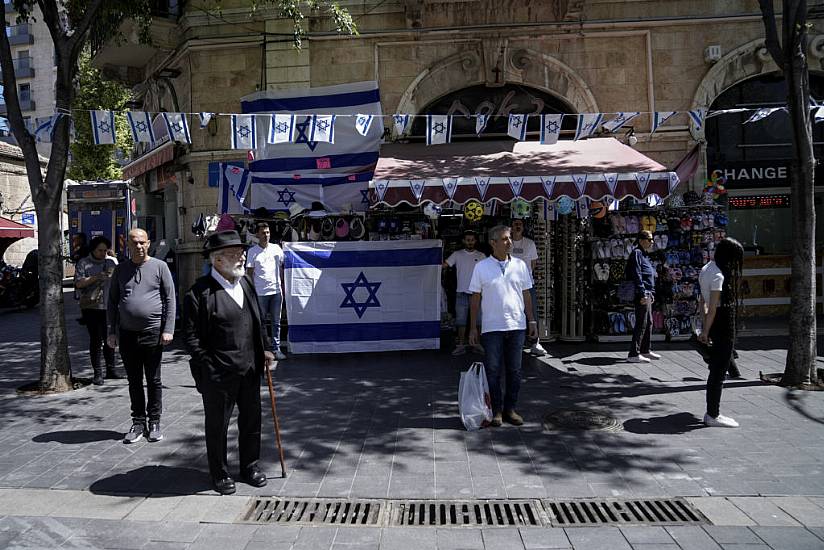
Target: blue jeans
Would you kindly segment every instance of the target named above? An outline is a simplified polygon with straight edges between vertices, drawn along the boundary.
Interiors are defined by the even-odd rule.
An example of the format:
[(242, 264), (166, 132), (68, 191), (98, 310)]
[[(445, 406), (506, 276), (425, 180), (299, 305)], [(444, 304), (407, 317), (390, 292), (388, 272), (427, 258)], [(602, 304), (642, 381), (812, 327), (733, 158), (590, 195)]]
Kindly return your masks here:
[(272, 344), (274, 352), (279, 350), (280, 342), (280, 327), (282, 304), (282, 295), (279, 293), (273, 295), (258, 296), (258, 300), (262, 316), (270, 319)]
[[(481, 334), (481, 342), (484, 348), (486, 361), (485, 367), (491, 398), (493, 412), (512, 411), (516, 406), (521, 383), (522, 374), (521, 370), (522, 350), (526, 333), (523, 330), (489, 332)], [(501, 377), (505, 369), (506, 379), (506, 391), (502, 397)]]
[[(470, 309), (470, 305), (472, 294), (460, 292), (456, 292), (455, 309), (455, 324), (459, 327), (465, 327), (469, 325)], [(476, 321), (477, 326), (481, 327), (482, 315), (482, 311), (480, 305)]]

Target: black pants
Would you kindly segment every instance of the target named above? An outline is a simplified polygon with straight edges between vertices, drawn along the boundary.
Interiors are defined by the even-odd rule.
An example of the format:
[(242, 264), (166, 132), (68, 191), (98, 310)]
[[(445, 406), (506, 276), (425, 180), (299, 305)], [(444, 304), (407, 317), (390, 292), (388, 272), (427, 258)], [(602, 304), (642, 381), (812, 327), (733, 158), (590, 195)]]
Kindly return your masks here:
[(652, 304), (645, 305), (640, 303), (640, 298), (636, 298), (635, 305), (635, 324), (630, 348), (628, 356), (632, 357), (650, 352), (650, 343), (652, 324)]
[(91, 365), (96, 375), (102, 373), (100, 362), (101, 348), (103, 353), (106, 369), (111, 370), (114, 366), (114, 350), (108, 346), (106, 342), (107, 337), (106, 310), (86, 309), (82, 309), (81, 314), (89, 334), (90, 340), (89, 348)]
[[(138, 423), (149, 421), (159, 421), (162, 410), (162, 394), (161, 371), (162, 348), (159, 332), (154, 331), (140, 332), (121, 330), (119, 336), (120, 353), (127, 375), (133, 422)], [(144, 374), (146, 382), (146, 395), (144, 395), (143, 384)]]
[(233, 377), (228, 380), (218, 383), (204, 377), (200, 384), (204, 406), (206, 446), (210, 473), (213, 479), (221, 479), (229, 476), (227, 460), (227, 434), (230, 420), (236, 403), (238, 408), (238, 443), (240, 468), (241, 472), (257, 464), (260, 457), (261, 441), (261, 411), (259, 375), (251, 368), (246, 375)]
[(707, 412), (709, 416), (715, 417), (719, 416), (720, 403), (725, 375), (729, 368), (731, 372), (734, 365), (734, 329), (730, 326), (729, 315), (719, 306), (710, 331), (710, 337), (712, 341), (709, 352), (709, 373), (706, 392)]

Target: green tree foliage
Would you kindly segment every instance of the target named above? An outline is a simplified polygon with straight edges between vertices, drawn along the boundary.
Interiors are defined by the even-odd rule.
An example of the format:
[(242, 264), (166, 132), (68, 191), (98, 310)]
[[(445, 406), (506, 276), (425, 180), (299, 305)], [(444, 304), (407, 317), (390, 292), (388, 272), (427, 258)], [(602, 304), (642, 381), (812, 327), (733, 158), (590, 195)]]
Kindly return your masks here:
[(95, 145), (93, 141), (90, 118), (86, 110), (122, 110), (131, 95), (129, 89), (117, 82), (104, 79), (100, 71), (92, 66), (90, 53), (87, 48), (80, 55), (76, 80), (73, 118), (76, 137), (71, 146), (71, 157), (66, 177), (76, 180), (88, 180), (117, 179), (121, 177), (121, 169), (115, 158), (115, 152), (121, 151), (121, 158), (129, 156), (133, 147), (133, 143), (127, 121), (123, 115), (116, 115), (116, 145)]

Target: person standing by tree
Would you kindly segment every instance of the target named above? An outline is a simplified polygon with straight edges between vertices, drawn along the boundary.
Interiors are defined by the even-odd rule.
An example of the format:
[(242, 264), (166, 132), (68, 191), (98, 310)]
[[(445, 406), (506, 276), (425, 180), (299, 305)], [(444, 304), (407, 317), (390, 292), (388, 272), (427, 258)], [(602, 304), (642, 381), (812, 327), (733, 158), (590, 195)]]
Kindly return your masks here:
[[(530, 290), (533, 312), (532, 318), (538, 320), (537, 303), (537, 292), (535, 286), (534, 270), (539, 257), (536, 246), (534, 241), (524, 235), (525, 223), (523, 219), (512, 219), (512, 256), (520, 259), (525, 262), (529, 270), (530, 275), (533, 279), (533, 284)], [(539, 338), (532, 341), (528, 338), (526, 344), (530, 346), (530, 353), (538, 358), (547, 354), (545, 349), (541, 344)]]
[[(472, 294), (470, 310), (470, 324), (469, 343), (475, 346), (479, 340), (477, 321), (479, 310), (483, 308), (483, 315), (480, 339), (485, 351), (485, 365), (494, 415), (490, 425), (497, 427), (505, 420), (517, 426), (523, 425), (523, 418), (515, 411), (521, 383), (522, 348), (526, 337), (537, 338), (537, 322), (534, 318), (529, 290), (533, 284), (526, 263), (511, 255), (512, 244), (510, 228), (499, 224), (488, 232), (493, 254), (476, 265), (468, 288)], [(501, 379), (504, 374), (506, 378), (506, 392), (502, 392)]]
[[(124, 443), (134, 443), (146, 435), (149, 441), (160, 441), (163, 437), (160, 426), (162, 407), (162, 388), (160, 367), (163, 347), (173, 340), (176, 308), (175, 291), (171, 273), (166, 263), (149, 256), (148, 252), (150, 244), (147, 233), (143, 229), (135, 228), (128, 233), (129, 260), (119, 263), (113, 273), (108, 302), (108, 343), (114, 349), (119, 343), (121, 356), (128, 378), (132, 418), (132, 427), (124, 437)], [(148, 390), (144, 396), (143, 383), (144, 374)]]
[(259, 222), (256, 228), (256, 235), (259, 243), (249, 249), (246, 263), (247, 273), (254, 283), (261, 314), (270, 317), (272, 346), (276, 359), (281, 360), (286, 359), (286, 355), (280, 350), (280, 329), (283, 298), (282, 286), (284, 253), (281, 247), (277, 244), (270, 242), (270, 229), (267, 222)]
[(78, 292), (82, 318), (89, 333), (90, 341), (89, 347), (91, 364), (94, 372), (93, 383), (98, 386), (104, 384), (104, 372), (100, 361), (101, 349), (105, 360), (105, 378), (119, 378), (114, 371), (114, 351), (107, 342), (106, 314), (109, 280), (117, 263), (107, 255), (111, 245), (110, 241), (102, 236), (95, 236), (90, 243), (90, 254), (79, 260), (75, 268), (75, 286)]
[(627, 361), (631, 363), (637, 363), (660, 359), (660, 355), (650, 351), (650, 345), (652, 322), (652, 306), (654, 299), (656, 272), (648, 256), (653, 244), (653, 237), (651, 231), (643, 230), (638, 234), (638, 246), (627, 259), (625, 275), (628, 281), (632, 282), (634, 287), (635, 323), (633, 334)]
[(699, 277), (702, 299), (703, 326), (699, 339), (704, 345), (711, 342), (706, 397), (707, 406), (704, 422), (707, 426), (734, 428), (740, 426), (734, 419), (720, 415), (720, 403), (724, 378), (732, 360), (735, 343), (738, 301), (738, 289), (742, 273), (744, 249), (737, 240), (728, 237), (721, 240), (716, 246), (714, 260), (704, 266)]
[[(453, 252), (443, 263), (443, 268), (455, 267), (457, 274), (457, 283), (455, 299), (455, 322), (457, 330), (456, 346), (452, 353), (453, 356), (463, 355), (466, 351), (466, 327), (469, 315), (469, 305), (471, 293), (468, 288), (475, 266), (486, 257), (482, 252), (476, 250), (477, 235), (474, 231), (468, 230), (463, 233), (463, 249)], [(476, 342), (474, 346), (478, 352), (482, 352)], [(476, 318), (476, 322), (480, 322), (480, 314)]]

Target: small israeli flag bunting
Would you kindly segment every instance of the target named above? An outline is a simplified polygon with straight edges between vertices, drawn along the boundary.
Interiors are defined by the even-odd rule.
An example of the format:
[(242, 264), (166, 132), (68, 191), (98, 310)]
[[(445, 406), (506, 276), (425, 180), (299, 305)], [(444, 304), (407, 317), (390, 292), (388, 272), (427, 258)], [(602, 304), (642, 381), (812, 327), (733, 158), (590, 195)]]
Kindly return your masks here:
[(475, 177), (474, 180), (480, 196), (481, 200), (484, 200), (491, 178), (488, 177), (486, 178)]
[(603, 119), (603, 114), (599, 113), (587, 113), (578, 115), (578, 122), (574, 139), (577, 140), (586, 138), (592, 135), (597, 130)]
[(523, 177), (509, 177), (508, 180), (514, 197), (517, 198), (521, 196), (521, 192), (523, 187), (524, 179)]
[(311, 119), (309, 141), (312, 142), (323, 142), (334, 143), (334, 130), (336, 115), (312, 115)]
[(679, 179), (678, 175), (674, 172), (669, 173), (669, 193), (673, 192), (678, 185), (679, 183)]
[(818, 107), (815, 112), (814, 115), (814, 122), (817, 123), (824, 121), (824, 107)]
[(579, 174), (571, 176), (579, 193), (579, 195), (584, 195), (588, 176), (587, 174)]
[(184, 143), (191, 143), (191, 139), (188, 124), (185, 113), (177, 113), (165, 112), (162, 113), (168, 132), (169, 136), (172, 141), (176, 141)]
[(114, 112), (102, 110), (90, 110), (93, 140), (96, 145), (107, 144), (114, 144), (116, 139), (115, 132)]
[(406, 114), (393, 114), (393, 120), (395, 127), (396, 132), (399, 136), (404, 135), (408, 126), (410, 119), (410, 115)]
[(363, 114), (357, 114), (355, 118), (355, 128), (358, 133), (363, 136), (367, 135), (371, 126), (373, 120), (375, 115)]
[(508, 120), (508, 129), (507, 134), (519, 141), (525, 141), (527, 128), (528, 116), (527, 114), (510, 114)]
[(256, 128), (256, 116), (247, 114), (233, 114), (231, 117), (231, 126), (232, 130), (231, 149), (243, 149), (245, 150), (256, 149), (257, 145)]
[(215, 113), (207, 112), (199, 112), (200, 125), (200, 129), (205, 129), (211, 120), (215, 115)]
[(128, 111), (126, 116), (130, 126), (133, 138), (136, 143), (155, 143), (155, 137), (150, 114), (146, 112), (136, 112)]
[(479, 135), (485, 130), (489, 120), (489, 115), (483, 114), (476, 114), (476, 126), (475, 130), (477, 135)]
[(425, 184), (425, 180), (410, 180), (410, 187), (416, 200), (420, 201), (424, 190)]
[(639, 172), (634, 174), (639, 188), (640, 193), (642, 196), (646, 194), (646, 192), (650, 178), (650, 173), (646, 172)]
[(759, 121), (764, 119), (768, 117), (774, 113), (778, 111), (783, 110), (782, 108), (760, 108), (755, 111), (744, 123), (745, 124)]
[(614, 118), (602, 124), (602, 128), (603, 128), (612, 134), (621, 127), (640, 115), (640, 112), (618, 112)]
[(701, 130), (707, 113), (707, 109), (699, 109), (695, 110), (690, 110), (688, 113), (690, 118), (693, 122), (695, 126), (696, 130)]
[(656, 111), (653, 115), (653, 119), (652, 134), (662, 125), (673, 117), (678, 114), (678, 111)]
[(556, 206), (554, 202), (547, 201), (543, 201), (544, 205), (543, 217), (544, 221), (557, 221), (558, 217)]
[(618, 173), (604, 173), (603, 176), (611, 195), (614, 196), (617, 187), (618, 177)]
[(584, 197), (577, 201), (576, 202), (576, 214), (579, 219), (584, 219), (589, 218), (590, 214), (590, 202), (588, 198)]
[(458, 187), (458, 178), (443, 178), (442, 183), (445, 191), (450, 200), (452, 200)]
[(620, 205), (620, 201), (613, 197), (604, 197), (603, 201), (604, 200), (607, 206), (607, 211), (617, 211)]
[(555, 176), (551, 176), (547, 177), (542, 177), (540, 178), (547, 198), (550, 199), (552, 198), (554, 191), (555, 184), (556, 178)]
[(452, 117), (448, 115), (427, 115), (427, 124), (426, 141), (427, 145), (445, 144), (451, 142), (452, 121)]
[(545, 115), (541, 115), (541, 121), (540, 142), (543, 144), (553, 144), (557, 142), (560, 134), (563, 115), (561, 114), (549, 114)]
[(61, 112), (48, 117), (42, 118), (37, 118), (35, 122), (36, 124), (35, 131), (34, 133), (36, 142), (43, 143), (51, 143), (52, 141), (56, 125), (59, 120), (63, 115)]
[(288, 143), (294, 141), (294, 115), (290, 114), (271, 114), (269, 131), (267, 137), (267, 143), (271, 144)]
[(375, 180), (374, 185), (378, 200), (378, 202), (383, 202), (386, 191), (388, 188), (389, 184), (388, 180)]

